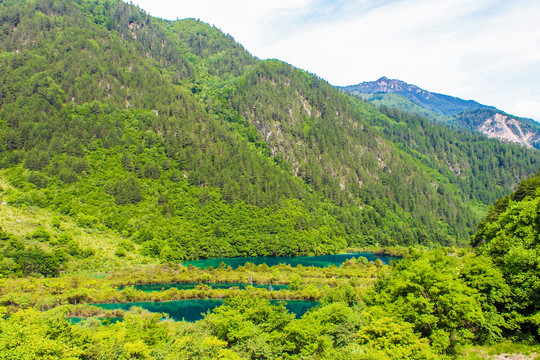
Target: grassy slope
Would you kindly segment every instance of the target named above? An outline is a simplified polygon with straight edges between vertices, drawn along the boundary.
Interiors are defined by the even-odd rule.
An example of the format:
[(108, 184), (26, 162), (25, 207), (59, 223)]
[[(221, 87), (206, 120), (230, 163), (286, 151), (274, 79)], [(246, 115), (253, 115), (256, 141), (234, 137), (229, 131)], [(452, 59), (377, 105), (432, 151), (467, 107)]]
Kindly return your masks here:
[[(6, 232), (22, 238), (27, 246), (37, 246), (48, 252), (54, 249), (54, 243), (64, 234), (70, 234), (82, 249), (90, 249), (93, 254), (85, 258), (78, 258), (70, 257), (63, 267), (63, 271), (72, 275), (105, 273), (110, 271), (156, 263), (156, 261), (140, 254), (138, 250), (139, 247), (135, 244), (133, 250), (128, 252), (123, 256), (117, 255), (118, 245), (124, 239), (116, 232), (105, 229), (100, 230), (80, 227), (71, 217), (60, 214), (50, 209), (33, 206), (12, 206), (8, 200), (14, 196), (25, 196), (21, 192), (7, 183), (2, 172), (0, 172), (0, 185), (3, 190), (0, 194), (0, 227)], [(44, 229), (52, 236), (52, 240), (48, 243), (39, 242), (31, 239), (31, 234), (38, 228)]]

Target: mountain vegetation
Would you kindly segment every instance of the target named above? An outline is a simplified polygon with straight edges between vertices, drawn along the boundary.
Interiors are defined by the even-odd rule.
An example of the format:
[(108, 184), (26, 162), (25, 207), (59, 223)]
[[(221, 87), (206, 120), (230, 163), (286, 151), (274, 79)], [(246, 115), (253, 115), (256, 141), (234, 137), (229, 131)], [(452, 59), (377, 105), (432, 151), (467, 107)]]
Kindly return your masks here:
[[(438, 359), (471, 358), (493, 344), (538, 352), (539, 326), (539, 151), (429, 121), (419, 116), (387, 107), (378, 108), (334, 88), (324, 80), (277, 60), (259, 60), (217, 29), (195, 20), (168, 21), (151, 17), (142, 10), (118, 0), (4, 0), (0, 2), (0, 359)], [(180, 264), (183, 260), (240, 256), (278, 256), (328, 254), (355, 247), (400, 245), (405, 258), (390, 265), (360, 259), (325, 268), (258, 265), (249, 264), (234, 270), (224, 265), (206, 270)], [(128, 311), (106, 311), (92, 305), (108, 302), (156, 301), (226, 297), (225, 302), (194, 324), (134, 308)], [(298, 318), (269, 299), (307, 299), (320, 301), (318, 306)], [(145, 293), (129, 285), (169, 282), (201, 282), (195, 289)], [(212, 289), (207, 283), (254, 281), (270, 284), (289, 284), (288, 289)], [(66, 319), (75, 316), (85, 318), (76, 325)]]
[(352, 93), (365, 94), (398, 94), (415, 104), (431, 112), (444, 116), (455, 115), (467, 111), (482, 109), (482, 110), (489, 109), (496, 110), (495, 108), (481, 104), (475, 101), (462, 99), (442, 94), (435, 93), (424, 90), (414, 85), (411, 85), (403, 81), (395, 79), (389, 79), (385, 76), (375, 81), (369, 82), (364, 82), (360, 84), (342, 87), (342, 89)]
[(491, 138), (496, 138), (504, 142), (513, 142), (532, 148), (540, 149), (540, 124), (530, 119), (516, 117), (505, 113), (491, 106), (483, 105), (471, 100), (466, 100), (446, 95), (430, 92), (396, 79), (390, 79), (383, 77), (375, 81), (343, 87), (341, 89), (361, 98), (379, 107), (386, 107), (396, 109), (440, 123), (444, 124), (451, 128), (463, 129), (475, 133), (482, 133)]
[(540, 210), (540, 173), (523, 181), (512, 194), (500, 199), (491, 207), (485, 220), (480, 224), (478, 232), (471, 239), (473, 246), (476, 246), (480, 253), (490, 257), (495, 265), (500, 268), (511, 290), (507, 297), (502, 305), (510, 315), (514, 332), (521, 333), (540, 328)]
[[(114, 233), (140, 256), (168, 261), (212, 257), (335, 253), (349, 246), (464, 244), (482, 216), (482, 209), (537, 169), (540, 154), (415, 120), (417, 125), (400, 134), (407, 122), (394, 119), (400, 114), (385, 114), (370, 105), (339, 92), (323, 80), (275, 60), (260, 61), (249, 54), (229, 36), (196, 20), (170, 21), (155, 19), (136, 7), (117, 1), (7, 1), (1, 3), (0, 144), (1, 175), (6, 184), (4, 195), (7, 206), (46, 209), (58, 217), (68, 217), (80, 228)], [(70, 231), (59, 230), (52, 223), (31, 227), (27, 232), (44, 231), (50, 236), (22, 237), (26, 248), (37, 241), (42, 251), (57, 251), (59, 260), (73, 255), (62, 249), (60, 236), (79, 242)]]

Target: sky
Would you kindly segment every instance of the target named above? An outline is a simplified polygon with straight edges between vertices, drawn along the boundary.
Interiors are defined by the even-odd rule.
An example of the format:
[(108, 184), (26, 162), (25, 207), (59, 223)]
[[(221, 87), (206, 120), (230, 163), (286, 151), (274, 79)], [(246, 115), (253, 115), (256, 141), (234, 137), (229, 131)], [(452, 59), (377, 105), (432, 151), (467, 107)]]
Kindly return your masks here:
[(231, 35), (252, 54), (261, 59), (279, 59), (316, 75), (335, 85), (345, 86), (378, 79), (383, 76), (408, 82), (426, 90), (478, 101), (517, 116), (527, 117), (540, 121), (540, 0), (195, 0), (135, 0), (131, 1), (154, 16), (170, 20), (193, 18), (206, 22)]

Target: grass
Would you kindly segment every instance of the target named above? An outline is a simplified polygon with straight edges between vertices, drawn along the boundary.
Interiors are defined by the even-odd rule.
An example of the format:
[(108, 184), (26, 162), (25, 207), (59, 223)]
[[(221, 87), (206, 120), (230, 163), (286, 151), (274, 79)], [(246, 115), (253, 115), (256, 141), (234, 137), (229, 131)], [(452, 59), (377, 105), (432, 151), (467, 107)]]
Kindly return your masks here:
[[(58, 240), (62, 235), (66, 235), (73, 239), (81, 249), (90, 249), (93, 254), (87, 257), (73, 257), (65, 265), (64, 270), (72, 274), (87, 275), (95, 277), (103, 277), (103, 273), (119, 269), (158, 263), (155, 259), (144, 256), (139, 253), (137, 245), (133, 244), (133, 250), (126, 252), (124, 256), (116, 256), (118, 244), (123, 240), (122, 236), (109, 229), (99, 229), (83, 228), (72, 218), (54, 211), (49, 208), (42, 208), (35, 206), (19, 206), (12, 200), (25, 195), (22, 191), (10, 186), (0, 171), (0, 227), (6, 232), (20, 237), (24, 242), (26, 246), (35, 246), (49, 252), (58, 246)], [(52, 236), (48, 242), (32, 240), (31, 234), (39, 228), (43, 229)]]
[[(468, 360), (503, 359), (517, 359), (521, 360), (532, 359), (540, 359), (540, 345), (530, 345), (528, 344), (504, 341), (495, 344), (480, 346), (469, 347), (469, 348), (463, 350), (463, 353), (460, 358)], [(503, 355), (509, 355), (506, 357)]]

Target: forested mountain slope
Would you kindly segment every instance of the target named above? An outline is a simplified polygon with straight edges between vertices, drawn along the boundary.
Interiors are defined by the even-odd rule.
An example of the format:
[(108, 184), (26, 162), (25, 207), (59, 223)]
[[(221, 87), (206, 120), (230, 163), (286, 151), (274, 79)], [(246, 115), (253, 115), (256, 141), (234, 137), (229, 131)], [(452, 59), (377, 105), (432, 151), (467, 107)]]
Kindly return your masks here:
[[(113, 231), (143, 255), (171, 261), (204, 257), (327, 253), (365, 244), (456, 244), (465, 242), (483, 213), (477, 209), (506, 193), (521, 179), (538, 170), (539, 153), (446, 129), (395, 113), (383, 114), (372, 106), (338, 91), (323, 80), (275, 60), (261, 61), (251, 56), (233, 39), (208, 25), (192, 20), (171, 22), (152, 18), (139, 9), (119, 1), (8, 1), (0, 3), (0, 174), (7, 184), (2, 196), (9, 205), (23, 209), (42, 208), (72, 220), (89, 231)], [(51, 252), (66, 253), (65, 244), (53, 241), (61, 234), (57, 232), (40, 242), (25, 238), (25, 245)]]
[(366, 82), (340, 88), (366, 100), (378, 106), (383, 106), (407, 112), (413, 115), (420, 116), (455, 127), (474, 132), (481, 133), (490, 138), (495, 138), (505, 142), (518, 143), (530, 148), (540, 148), (540, 124), (530, 119), (516, 117), (505, 113), (492, 106), (484, 105), (472, 100), (464, 100), (459, 98), (427, 91), (415, 86), (396, 79), (390, 79), (383, 77), (376, 81)]
[[(194, 95), (191, 87), (179, 84), (187, 78), (195, 79), (197, 62), (189, 63), (174, 39), (164, 40), (166, 30), (150, 23), (150, 18), (137, 9), (119, 2), (98, 5), (87, 3), (51, 2), (8, 7), (5, 11), (19, 13), (4, 17), (3, 28), (8, 30), (3, 43), (2, 106), (2, 162), (10, 183), (24, 190), (24, 199), (17, 191), (7, 202), (23, 205), (51, 207), (60, 213), (71, 216), (91, 228), (109, 227), (143, 245), (143, 252), (169, 260), (210, 256), (303, 253), (314, 252), (316, 243), (325, 242), (319, 252), (336, 251), (346, 245), (331, 217), (327, 220), (297, 199), (308, 192), (302, 183), (280, 168), (238, 132), (217, 120)], [(295, 235), (282, 246), (280, 239), (291, 234)]]
[(397, 79), (389, 79), (385, 76), (375, 81), (365, 82), (355, 85), (342, 87), (342, 89), (353, 93), (366, 94), (398, 94), (408, 99), (412, 102), (430, 111), (443, 116), (455, 115), (464, 111), (480, 109), (493, 109), (493, 108), (471, 100), (464, 100), (459, 98), (427, 91), (416, 86)]
[[(458, 130), (448, 131), (445, 127), (421, 117), (385, 107), (378, 109), (388, 116), (377, 119), (377, 124), (382, 127), (386, 138), (397, 144), (404, 150), (427, 166), (435, 170), (448, 178), (450, 183), (459, 188), (465, 199), (478, 200), (485, 204), (491, 204), (501, 197), (508, 193), (508, 189), (515, 187), (516, 179), (522, 179), (528, 175), (529, 169), (535, 169), (537, 154), (535, 150), (527, 150), (522, 146), (515, 144), (502, 143), (493, 139), (488, 139), (479, 133), (471, 133), (465, 130)], [(437, 190), (444, 193), (445, 187)]]

